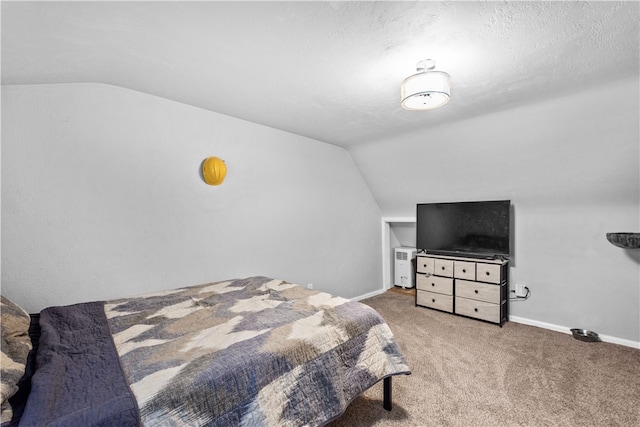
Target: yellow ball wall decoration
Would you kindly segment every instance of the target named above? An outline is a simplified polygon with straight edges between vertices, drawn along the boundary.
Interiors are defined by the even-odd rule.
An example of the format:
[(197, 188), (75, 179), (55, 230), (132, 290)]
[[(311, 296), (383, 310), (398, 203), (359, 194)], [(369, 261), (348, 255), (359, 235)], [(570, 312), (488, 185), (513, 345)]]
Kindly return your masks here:
[(202, 170), (203, 178), (206, 183), (210, 185), (218, 185), (222, 184), (226, 175), (226, 165), (223, 160), (217, 157), (209, 157), (204, 160), (202, 166)]

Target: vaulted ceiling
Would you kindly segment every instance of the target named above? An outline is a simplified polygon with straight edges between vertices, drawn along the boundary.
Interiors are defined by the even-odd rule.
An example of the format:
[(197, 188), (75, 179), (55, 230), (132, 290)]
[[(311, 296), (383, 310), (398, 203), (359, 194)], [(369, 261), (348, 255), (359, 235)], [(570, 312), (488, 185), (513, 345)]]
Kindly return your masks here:
[[(445, 1), (413, 2), (179, 2), (2, 2), (2, 81), (4, 85), (54, 83), (96, 82), (121, 86), (346, 147), (428, 127), (583, 90), (608, 81), (639, 75), (639, 2), (467, 2)], [(452, 79), (452, 100), (440, 109), (423, 112), (405, 111), (399, 105), (399, 88), (403, 78), (415, 73), (416, 64), (427, 57), (436, 61), (436, 69), (448, 72)]]

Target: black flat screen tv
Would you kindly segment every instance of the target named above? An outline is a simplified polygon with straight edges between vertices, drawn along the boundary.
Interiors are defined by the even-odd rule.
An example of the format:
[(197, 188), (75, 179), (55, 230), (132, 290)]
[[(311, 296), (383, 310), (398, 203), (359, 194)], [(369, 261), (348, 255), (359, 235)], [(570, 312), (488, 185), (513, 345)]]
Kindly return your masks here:
[(510, 200), (460, 202), (440, 203), (425, 203), (417, 205), (416, 240), (416, 246), (419, 251), (429, 254), (472, 257), (477, 258), (508, 258), (510, 254)]

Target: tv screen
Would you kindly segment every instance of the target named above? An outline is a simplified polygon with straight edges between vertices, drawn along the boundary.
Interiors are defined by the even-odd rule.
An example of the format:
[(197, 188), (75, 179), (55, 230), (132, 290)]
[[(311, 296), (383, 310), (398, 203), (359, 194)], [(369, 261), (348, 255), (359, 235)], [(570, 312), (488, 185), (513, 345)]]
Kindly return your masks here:
[(416, 242), (417, 249), (432, 254), (477, 257), (485, 258), (492, 257), (510, 257), (510, 200), (500, 200), (498, 201), (459, 202), (449, 203), (426, 203), (417, 205)]

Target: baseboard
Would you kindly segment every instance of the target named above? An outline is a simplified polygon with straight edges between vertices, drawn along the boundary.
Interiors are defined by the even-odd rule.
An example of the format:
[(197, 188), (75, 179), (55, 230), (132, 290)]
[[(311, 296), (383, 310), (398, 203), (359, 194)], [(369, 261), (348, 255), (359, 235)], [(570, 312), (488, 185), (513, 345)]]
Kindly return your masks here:
[[(563, 333), (567, 334), (571, 334), (571, 328), (548, 323), (515, 316), (509, 316), (509, 321), (522, 324), (538, 327)], [(598, 335), (601, 341), (625, 346), (640, 349), (640, 342), (633, 341), (605, 335)]]
[(375, 291), (359, 296), (351, 298), (351, 301), (358, 301), (362, 300), (379, 295), (384, 293), (385, 291), (386, 293), (386, 289), (382, 289)]

